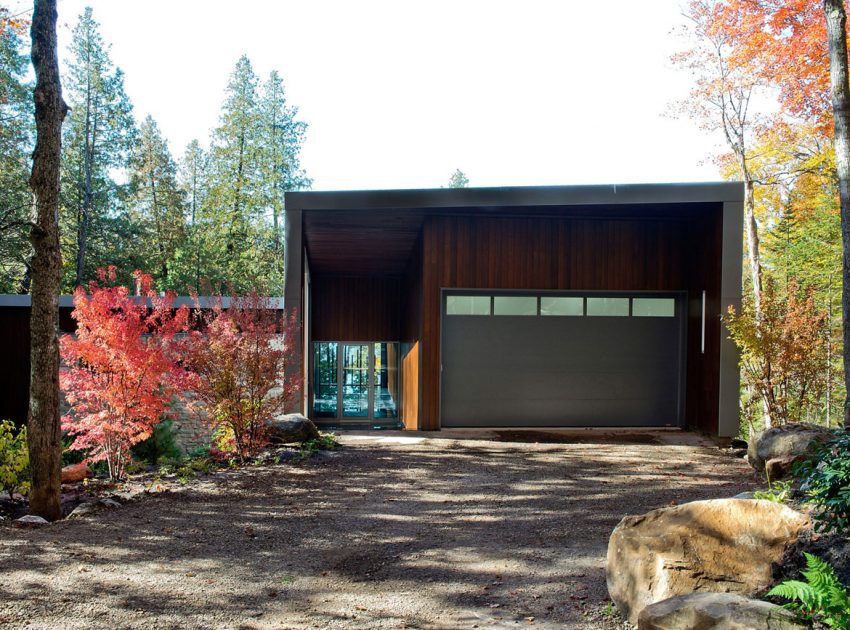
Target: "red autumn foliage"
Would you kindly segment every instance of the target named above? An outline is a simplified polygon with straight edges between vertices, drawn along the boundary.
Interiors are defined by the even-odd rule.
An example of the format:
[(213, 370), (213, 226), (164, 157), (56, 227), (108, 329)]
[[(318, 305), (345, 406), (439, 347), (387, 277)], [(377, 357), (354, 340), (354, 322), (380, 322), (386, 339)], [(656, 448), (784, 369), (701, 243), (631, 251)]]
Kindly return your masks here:
[(183, 345), (184, 362), (191, 375), (187, 387), (193, 398), (192, 404), (207, 425), (232, 440), (237, 454), (243, 460), (267, 444), (267, 423), (296, 400), (302, 387), (300, 360), (295, 351), (299, 327), (296, 313), (280, 313), (269, 298), (260, 296), (256, 291), (244, 296), (231, 296), (226, 307), (221, 295), (210, 297), (211, 305), (207, 310), (196, 309), (196, 326)]
[[(130, 458), (129, 447), (151, 435), (154, 427), (161, 421), (175, 395), (182, 389), (186, 377), (175, 359), (173, 342), (176, 334), (187, 331), (190, 312), (187, 307), (173, 308), (173, 292), (160, 297), (154, 290), (151, 276), (136, 270), (137, 297), (124, 286), (101, 286), (94, 282), (75, 291), (73, 316), (78, 324), (76, 336), (66, 335), (60, 339), (60, 353), (65, 366), (60, 375), (60, 385), (71, 411), (62, 418), (62, 428), (75, 437), (70, 449), (88, 451), (88, 462), (107, 461), (110, 478), (121, 479)], [(115, 267), (99, 270), (99, 282), (113, 284), (116, 278)]]

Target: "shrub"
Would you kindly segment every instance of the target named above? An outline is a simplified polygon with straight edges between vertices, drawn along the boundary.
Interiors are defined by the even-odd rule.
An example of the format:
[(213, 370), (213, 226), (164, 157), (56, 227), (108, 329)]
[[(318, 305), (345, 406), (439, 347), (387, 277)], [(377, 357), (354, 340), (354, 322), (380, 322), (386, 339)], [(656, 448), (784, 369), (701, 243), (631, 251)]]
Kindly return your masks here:
[[(76, 336), (66, 335), (60, 341), (62, 359), (67, 366), (60, 374), (60, 385), (71, 408), (62, 420), (64, 429), (74, 436), (71, 450), (88, 450), (87, 462), (106, 461), (110, 478), (123, 479), (132, 445), (150, 437), (180, 387), (183, 373), (173, 355), (172, 342), (176, 334), (186, 330), (189, 312), (186, 307), (174, 310), (172, 292), (160, 297), (153, 289), (152, 277), (137, 270), (135, 274), (138, 297), (133, 297), (125, 286), (99, 286), (94, 282), (75, 291), (73, 316), (78, 324)], [(101, 282), (115, 282), (115, 267), (98, 271)]]
[(29, 489), (29, 459), (26, 427), (22, 426), (16, 433), (14, 423), (7, 420), (0, 422), (0, 489), (6, 491), (11, 499), (16, 490), (22, 494), (27, 494)]
[(806, 502), (815, 505), (815, 526), (818, 531), (832, 531), (844, 535), (850, 535), (850, 432), (843, 432), (827, 442), (814, 444), (809, 456), (794, 468), (794, 474), (801, 480), (801, 487), (806, 493)]
[(154, 426), (151, 436), (133, 446), (132, 451), (133, 457), (156, 466), (162, 460), (172, 460), (179, 459), (183, 453), (177, 444), (173, 428), (173, 421), (165, 420)]
[(817, 619), (829, 627), (843, 629), (850, 628), (850, 593), (840, 582), (833, 568), (821, 559), (806, 552), (807, 568), (802, 574), (806, 581), (790, 580), (781, 583), (769, 591), (767, 595), (792, 600), (786, 607), (799, 611), (808, 620)]
[(267, 444), (266, 427), (269, 420), (281, 413), (296, 398), (301, 387), (299, 360), (294, 351), (298, 330), (296, 313), (280, 318), (268, 299), (254, 292), (246, 296), (232, 296), (228, 307), (224, 309), (221, 295), (212, 297), (212, 308), (206, 311), (196, 310), (198, 325), (184, 343), (185, 364), (192, 376), (187, 385), (203, 421), (210, 425), (216, 435), (216, 446), (221, 448), (226, 440), (232, 439), (234, 449), (242, 462), (252, 454)]

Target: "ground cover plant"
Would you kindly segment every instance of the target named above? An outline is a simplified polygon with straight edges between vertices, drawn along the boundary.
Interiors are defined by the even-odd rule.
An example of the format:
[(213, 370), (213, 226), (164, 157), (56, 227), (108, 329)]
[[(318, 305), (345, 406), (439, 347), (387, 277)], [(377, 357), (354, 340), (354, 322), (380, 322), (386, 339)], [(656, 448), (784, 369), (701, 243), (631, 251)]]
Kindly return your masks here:
[(29, 458), (26, 440), (26, 426), (22, 427), (16, 431), (14, 423), (8, 420), (0, 422), (0, 489), (8, 494), (9, 499), (13, 500), (16, 492), (26, 495), (29, 489)]
[(766, 595), (792, 600), (785, 606), (801, 613), (805, 619), (811, 621), (816, 619), (831, 628), (845, 629), (850, 627), (850, 589), (841, 584), (833, 568), (828, 564), (812, 554), (806, 553), (807, 569), (801, 572), (806, 581), (794, 580), (787, 580), (773, 587)]
[(805, 502), (812, 504), (814, 508), (815, 527), (818, 531), (838, 533), (850, 537), (850, 432), (844, 431), (831, 440), (813, 445), (811, 455), (795, 467), (795, 475), (799, 477), (801, 486), (806, 495)]

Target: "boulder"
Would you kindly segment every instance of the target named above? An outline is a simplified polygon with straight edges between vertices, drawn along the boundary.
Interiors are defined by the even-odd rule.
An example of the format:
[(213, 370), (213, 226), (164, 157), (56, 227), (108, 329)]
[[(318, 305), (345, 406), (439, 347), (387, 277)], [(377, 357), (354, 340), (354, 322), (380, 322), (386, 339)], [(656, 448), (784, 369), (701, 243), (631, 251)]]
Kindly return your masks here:
[(638, 618), (638, 630), (763, 630), (767, 628), (774, 630), (800, 630), (809, 626), (797, 619), (793, 613), (777, 605), (728, 593), (694, 593), (689, 595), (673, 597), (648, 606), (642, 610)]
[(296, 443), (319, 438), (319, 432), (315, 424), (308, 418), (300, 414), (295, 413), (283, 415), (269, 421), (266, 426), (269, 442), (273, 444), (279, 444)]
[(764, 500), (717, 499), (692, 502), (672, 507), (661, 508), (640, 516), (628, 516), (622, 519), (611, 534), (607, 555), (607, 582), (609, 594), (623, 616), (635, 623), (641, 610), (648, 605), (672, 597), (700, 591), (737, 593), (747, 595), (766, 588), (773, 583), (771, 565), (781, 560), (785, 551), (810, 525), (810, 518), (784, 505)]
[(94, 514), (104, 508), (97, 502), (86, 502), (78, 505), (70, 512), (66, 518), (68, 520), (73, 520)]
[(92, 474), (86, 463), (80, 463), (63, 467), (61, 471), (61, 483), (73, 483), (82, 481), (87, 478), (92, 476)]
[(25, 515), (15, 520), (14, 524), (20, 527), (37, 527), (49, 524), (47, 520), (42, 517), (34, 515)]
[(790, 471), (790, 467), (796, 460), (804, 455), (813, 441), (824, 441), (834, 437), (834, 433), (825, 427), (802, 423), (790, 423), (766, 430), (750, 441), (747, 454), (748, 463), (760, 474), (764, 474), (766, 464), (770, 463), (770, 470), (771, 478), (780, 478)]

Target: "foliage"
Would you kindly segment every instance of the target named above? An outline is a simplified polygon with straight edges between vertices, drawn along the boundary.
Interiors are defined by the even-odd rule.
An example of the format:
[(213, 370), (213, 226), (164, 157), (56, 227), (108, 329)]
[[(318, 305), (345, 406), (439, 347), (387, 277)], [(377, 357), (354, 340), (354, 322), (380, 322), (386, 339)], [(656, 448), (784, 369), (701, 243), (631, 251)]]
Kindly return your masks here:
[(191, 374), (188, 384), (202, 419), (217, 432), (217, 442), (223, 436), (232, 437), (234, 449), (242, 461), (266, 444), (266, 425), (269, 420), (283, 411), (296, 397), (301, 389), (301, 378), (294, 369), (299, 363), (294, 344), (298, 334), (297, 313), (279, 316), (270, 299), (253, 292), (246, 296), (230, 296), (228, 306), (220, 295), (210, 298), (212, 308), (206, 311), (196, 310), (197, 327), (184, 342), (185, 364)]
[(6, 492), (11, 500), (16, 490), (22, 494), (27, 494), (29, 489), (29, 455), (28, 451), (26, 426), (22, 426), (16, 433), (14, 423), (9, 420), (0, 421), (0, 488)]
[[(73, 316), (78, 324), (77, 336), (64, 335), (60, 343), (62, 359), (67, 366), (60, 376), (60, 385), (71, 408), (63, 420), (63, 428), (75, 436), (71, 449), (89, 449), (88, 462), (106, 461), (111, 479), (123, 479), (131, 445), (150, 437), (182, 383), (183, 373), (176, 361), (172, 346), (175, 335), (187, 329), (189, 311), (185, 306), (174, 311), (172, 294), (158, 295), (153, 289), (151, 276), (135, 271), (139, 297), (133, 297), (124, 286), (99, 286), (95, 281), (89, 284), (88, 293), (82, 286), (75, 291)], [(100, 271), (101, 281), (115, 282), (116, 276), (114, 268)]]
[(151, 436), (135, 444), (131, 450), (133, 458), (142, 460), (150, 464), (155, 465), (164, 460), (174, 460), (179, 458), (182, 454), (175, 438), (172, 420), (167, 419), (154, 426)]
[(809, 620), (817, 619), (828, 627), (843, 629), (850, 627), (850, 591), (841, 584), (833, 568), (821, 559), (806, 552), (807, 568), (802, 574), (807, 581), (789, 580), (776, 585), (766, 595), (792, 600), (786, 607), (799, 611)]
[(806, 502), (813, 504), (816, 509), (814, 513), (816, 530), (825, 531), (833, 531), (846, 536), (850, 534), (850, 432), (843, 432), (833, 439), (822, 443), (817, 443), (811, 447), (811, 454), (802, 462), (795, 467), (794, 473), (801, 481), (807, 495)]
[(779, 294), (775, 282), (769, 278), (764, 287), (761, 318), (757, 317), (752, 301), (746, 299), (740, 315), (732, 307), (724, 320), (734, 341), (741, 351), (741, 365), (745, 382), (752, 390), (756, 399), (764, 403), (775, 423), (802, 421), (812, 406), (817, 404), (824, 384), (826, 316), (815, 307), (812, 291), (800, 291), (795, 281), (788, 282), (787, 297)]
[(465, 173), (457, 168), (450, 178), (447, 188), (469, 188), (469, 180)]
[(777, 503), (786, 503), (790, 497), (792, 488), (791, 482), (778, 480), (772, 481), (770, 478), (767, 465), (765, 467), (765, 472), (768, 486), (766, 490), (753, 492), (753, 499), (766, 500)]
[(338, 444), (334, 433), (325, 432), (321, 432), (318, 438), (307, 440), (300, 445), (300, 453), (302, 458), (311, 456), (321, 450), (334, 450)]

